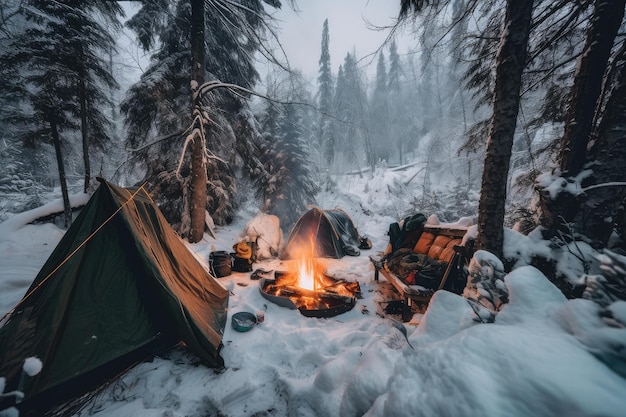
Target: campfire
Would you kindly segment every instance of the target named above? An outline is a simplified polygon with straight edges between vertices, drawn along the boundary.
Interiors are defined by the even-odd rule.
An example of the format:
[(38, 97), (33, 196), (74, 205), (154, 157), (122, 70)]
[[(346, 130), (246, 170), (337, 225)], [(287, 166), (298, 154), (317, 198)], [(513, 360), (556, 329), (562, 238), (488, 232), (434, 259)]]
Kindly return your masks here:
[(321, 263), (308, 254), (306, 254), (295, 261), (295, 268), (288, 271), (276, 271), (273, 279), (262, 279), (259, 283), (261, 294), (267, 299), (281, 306), (299, 310), (303, 315), (311, 317), (330, 317), (348, 311), (353, 308), (356, 303), (356, 296), (360, 295), (360, 288), (358, 282), (350, 282), (333, 278), (327, 275)]

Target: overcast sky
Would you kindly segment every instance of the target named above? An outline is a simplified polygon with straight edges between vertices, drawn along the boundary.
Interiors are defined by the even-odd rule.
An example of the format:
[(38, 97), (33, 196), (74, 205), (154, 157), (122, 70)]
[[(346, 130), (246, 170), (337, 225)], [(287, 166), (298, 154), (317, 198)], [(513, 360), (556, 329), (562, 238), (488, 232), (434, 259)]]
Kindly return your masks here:
[[(299, 0), (297, 4), (299, 11), (295, 12), (283, 1), (283, 9), (273, 14), (280, 28), (280, 40), (286, 52), (291, 66), (302, 70), (306, 76), (316, 77), (319, 67), (318, 63), (321, 51), (321, 38), (324, 19), (328, 18), (329, 23), (331, 65), (334, 74), (342, 63), (347, 53), (355, 50), (358, 58), (363, 58), (377, 50), (389, 34), (389, 30), (379, 31), (368, 29), (368, 24), (381, 27), (392, 25), (398, 15), (400, 7), (400, 0)], [(410, 37), (405, 36), (398, 39), (400, 53), (405, 52), (410, 45)], [(365, 65), (370, 63), (371, 68), (369, 72), (373, 73), (376, 62), (366, 58), (360, 64)]]
[[(372, 77), (375, 73), (376, 61), (372, 54), (383, 44), (389, 33), (389, 29), (381, 31), (371, 30), (368, 26), (386, 27), (393, 24), (399, 12), (400, 0), (297, 0), (297, 12), (290, 8), (288, 0), (282, 0), (283, 8), (271, 13), (276, 19), (275, 25), (278, 26), (278, 36), (292, 68), (301, 70), (307, 79), (315, 85), (318, 73), (323, 23), (325, 19), (329, 18), (330, 48), (332, 70), (334, 75), (348, 52), (356, 51), (357, 58), (362, 59), (359, 64), (362, 68), (368, 66), (367, 71)], [(129, 79), (125, 84), (133, 82), (148, 66), (148, 57), (137, 45), (133, 35), (129, 30), (125, 30), (120, 39), (122, 51), (124, 55), (124, 71)], [(416, 43), (412, 36), (400, 33), (397, 39), (400, 54), (404, 53)], [(139, 9), (140, 4), (135, 2), (121, 2), (129, 17)], [(261, 84), (263, 84), (267, 67), (260, 63), (256, 66), (262, 75)], [(284, 61), (283, 54), (276, 50), (277, 57)], [(388, 57), (388, 48), (384, 54)], [(266, 8), (271, 12), (273, 8)]]

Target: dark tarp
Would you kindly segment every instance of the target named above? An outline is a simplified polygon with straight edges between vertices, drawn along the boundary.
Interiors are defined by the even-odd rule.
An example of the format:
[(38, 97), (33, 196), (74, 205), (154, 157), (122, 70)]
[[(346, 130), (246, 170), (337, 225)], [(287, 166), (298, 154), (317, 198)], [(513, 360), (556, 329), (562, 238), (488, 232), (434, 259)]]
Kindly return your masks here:
[(324, 210), (314, 207), (301, 216), (292, 227), (285, 247), (281, 255), (283, 259), (297, 258), (303, 255), (299, 252), (303, 249), (310, 251), (314, 247), (313, 257), (340, 258), (346, 255), (359, 255), (360, 237), (349, 215), (342, 209)]
[[(39, 405), (53, 399), (61, 393), (74, 396), (82, 390), (98, 385), (155, 351), (170, 347), (182, 341), (209, 366), (224, 366), (219, 351), (227, 317), (228, 291), (204, 269), (169, 225), (144, 188), (126, 189), (103, 182), (56, 247), (22, 300), (15, 308), (0, 331), (0, 376), (7, 377), (7, 391), (19, 388), (25, 395), (25, 403), (31, 398)], [(43, 370), (35, 377), (20, 377), (23, 359), (36, 355), (43, 363)]]

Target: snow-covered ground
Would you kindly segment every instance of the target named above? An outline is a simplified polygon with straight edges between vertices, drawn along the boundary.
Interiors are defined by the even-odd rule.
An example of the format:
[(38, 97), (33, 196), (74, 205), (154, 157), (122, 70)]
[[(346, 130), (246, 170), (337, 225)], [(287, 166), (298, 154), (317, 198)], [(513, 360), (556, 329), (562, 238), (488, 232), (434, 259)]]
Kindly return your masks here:
[[(227, 367), (220, 372), (197, 365), (196, 359), (182, 348), (140, 364), (87, 404), (79, 415), (104, 417), (219, 416), (499, 416), (624, 416), (626, 412), (626, 379), (616, 371), (625, 358), (626, 328), (609, 327), (599, 318), (597, 305), (587, 300), (568, 300), (536, 268), (522, 265), (504, 278), (511, 300), (490, 324), (481, 324), (465, 298), (446, 292), (437, 292), (424, 316), (415, 316), (413, 324), (401, 324), (379, 315), (382, 283), (375, 283), (368, 256), (386, 248), (388, 223), (398, 220), (404, 201), (387, 195), (398, 183), (414, 174), (409, 170), (402, 174), (388, 172), (364, 179), (350, 178), (343, 186), (346, 192), (319, 198), (322, 209), (341, 207), (351, 215), (361, 235), (368, 235), (375, 246), (355, 257), (324, 261), (331, 276), (359, 281), (363, 296), (351, 311), (329, 319), (306, 318), (297, 311), (283, 308), (264, 300), (249, 273), (235, 273), (219, 280), (231, 291), (222, 355)], [(0, 226), (0, 315), (17, 303), (63, 233), (53, 225), (20, 225), (15, 216)], [(244, 209), (234, 225), (216, 228), (216, 240), (206, 235), (204, 241), (189, 247), (205, 261), (212, 250), (231, 250), (255, 212), (253, 208)], [(255, 312), (265, 309), (265, 322), (242, 334), (233, 330), (230, 321), (232, 314), (241, 311)], [(508, 251), (523, 253), (542, 244), (521, 235), (507, 238)], [(255, 264), (255, 268), (282, 270), (288, 266), (275, 258)], [(598, 360), (597, 352), (615, 351), (614, 362)], [(615, 313), (626, 324), (625, 303), (616, 303)]]

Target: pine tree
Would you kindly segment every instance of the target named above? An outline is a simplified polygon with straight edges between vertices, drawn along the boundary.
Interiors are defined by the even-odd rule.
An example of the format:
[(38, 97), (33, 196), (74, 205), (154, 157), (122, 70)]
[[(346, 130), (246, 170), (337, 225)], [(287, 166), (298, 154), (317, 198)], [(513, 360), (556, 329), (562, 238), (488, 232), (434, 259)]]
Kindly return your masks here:
[[(104, 89), (117, 87), (109, 67), (102, 58), (103, 52), (113, 48), (114, 41), (104, 24), (119, 24), (116, 19), (122, 12), (118, 4), (102, 0), (53, 2), (25, 1), (20, 11), (27, 21), (23, 30), (14, 36), (3, 57), (4, 95), (24, 104), (11, 106), (13, 111), (4, 115), (14, 124), (21, 126), (21, 137), (25, 144), (35, 148), (45, 143), (53, 143), (65, 209), (65, 226), (71, 223), (67, 180), (65, 172), (64, 147), (72, 147), (72, 132), (81, 132), (86, 191), (88, 187), (90, 178), (89, 148), (93, 145), (104, 146), (108, 141), (109, 122), (102, 112), (102, 108), (109, 103)], [(13, 80), (12, 86), (8, 80), (11, 75)]]
[(559, 157), (561, 170), (566, 175), (575, 176), (582, 170), (585, 160), (585, 156), (593, 128), (595, 110), (601, 93), (605, 72), (608, 65), (614, 43), (624, 16), (625, 0), (617, 0), (610, 2), (595, 0), (594, 9), (582, 54), (580, 58), (575, 76)]
[(347, 53), (342, 68), (343, 72), (341, 81), (338, 74), (335, 102), (336, 113), (339, 119), (338, 124), (338, 133), (336, 137), (335, 152), (335, 164), (344, 167), (358, 167), (364, 158), (368, 166), (374, 167), (376, 160), (372, 150), (366, 119), (368, 115), (365, 89), (362, 80), (354, 55)]
[[(388, 127), (389, 131), (390, 145), (394, 147), (397, 153), (397, 162), (403, 165), (406, 161), (406, 155), (412, 143), (417, 137), (417, 122), (423, 123), (422, 113), (420, 110), (420, 103), (416, 95), (417, 91), (417, 87), (407, 82), (406, 77), (402, 77), (403, 71), (403, 67), (395, 40), (391, 41), (389, 48), (388, 95), (389, 117)], [(418, 79), (415, 75), (414, 79)]]
[(293, 105), (288, 104), (280, 106), (282, 110), (279, 117), (277, 136), (275, 141), (265, 156), (267, 170), (271, 175), (271, 179), (268, 185), (262, 189), (263, 198), (266, 203), (266, 208), (268, 212), (279, 217), (283, 226), (289, 228), (303, 214), (307, 206), (315, 203), (315, 195), (319, 192), (319, 188), (313, 180), (311, 170), (309, 166), (309, 152), (308, 147), (302, 136), (301, 117), (297, 108)]
[(397, 45), (395, 41), (396, 40), (392, 40), (389, 46), (389, 60), (388, 83), (389, 92), (396, 93), (400, 92), (401, 86), (401, 79), (400, 81), (402, 71), (401, 66), (400, 57), (397, 50)]
[[(608, 2), (598, 0), (594, 2), (594, 10), (588, 30), (583, 51), (578, 62), (570, 97), (563, 136), (561, 140), (558, 157), (560, 172), (564, 184), (573, 182), (589, 160), (588, 148), (591, 141), (595, 122), (602, 119), (601, 97), (603, 84), (607, 84), (606, 73), (610, 62), (611, 54), (624, 14), (626, 0), (619, 0)], [(564, 222), (572, 222), (580, 211), (583, 204), (579, 196), (564, 190), (554, 199), (546, 190), (539, 189), (543, 201), (542, 223), (551, 237)], [(607, 242), (610, 231), (610, 227), (605, 220), (614, 216), (616, 207), (621, 204), (622, 197), (614, 201), (606, 200), (598, 206), (605, 206), (597, 214), (597, 219), (588, 211), (592, 219), (582, 218), (577, 230), (588, 230), (603, 243)], [(623, 175), (615, 171), (612, 179), (607, 170), (600, 167), (599, 171), (605, 174), (598, 178), (606, 182), (623, 180)], [(591, 223), (599, 227), (591, 230), (583, 223)], [(603, 153), (596, 145), (596, 152)], [(614, 106), (618, 103), (608, 102)]]
[[(519, 128), (513, 146), (518, 149), (527, 148), (536, 132), (547, 124), (564, 122), (566, 97), (573, 73), (573, 61), (580, 52), (580, 47), (583, 43), (583, 22), (589, 19), (588, 2), (558, 2), (540, 1), (535, 3), (528, 46), (527, 62), (522, 81), (522, 95), (520, 104), (524, 117), (519, 126), (524, 128), (524, 134)], [(455, 2), (453, 9), (455, 59), (459, 68), (464, 71), (463, 80), (466, 87), (470, 92), (479, 120), (467, 129), (466, 142), (463, 146), (464, 150), (475, 151), (483, 148), (489, 125), (487, 110), (491, 106), (495, 82), (493, 69), (498, 48), (498, 41), (504, 14), (503, 3), (490, 0), (481, 5), (475, 2)], [(527, 157), (511, 164), (532, 167), (536, 162), (549, 164), (553, 156), (545, 152), (543, 156), (537, 153), (544, 151), (551, 152), (557, 147), (552, 145), (541, 149), (532, 148), (518, 154)], [(528, 187), (535, 182), (536, 167), (531, 174), (524, 176), (513, 183)]]
[(338, 145), (338, 139), (343, 133), (345, 124), (339, 122), (344, 103), (345, 83), (343, 67), (341, 64), (338, 69), (336, 86), (333, 99), (333, 113), (336, 117), (331, 120), (329, 137), (323, 146), (323, 155), (328, 166), (334, 166), (336, 160)]
[[(128, 141), (131, 148), (138, 148), (134, 160), (138, 173), (143, 172), (148, 184), (160, 197), (157, 202), (170, 222), (186, 237), (189, 231), (190, 157), (185, 151), (186, 130), (192, 123), (189, 101), (191, 72), (191, 36), (188, 23), (192, 15), (187, 1), (181, 0), (173, 3), (160, 1), (146, 3), (128, 24), (136, 31), (145, 46), (158, 44), (159, 48), (153, 56), (151, 67), (142, 76), (140, 81), (131, 88), (122, 106), (129, 132)], [(252, 150), (256, 129), (249, 118), (238, 115), (248, 113), (246, 100), (223, 89), (203, 94), (200, 103), (207, 150), (207, 198), (206, 209), (218, 225), (232, 221), (235, 208), (235, 167), (231, 162), (239, 155), (252, 171), (262, 166)], [(274, 0), (241, 0), (229, 2), (205, 2), (205, 79), (222, 81), (249, 88), (259, 79), (254, 66), (253, 56), (259, 47), (259, 33), (263, 28), (263, 20), (268, 18), (262, 3), (277, 7), (281, 4)], [(155, 134), (164, 140), (154, 141)]]
[(332, 112), (333, 88), (333, 84), (331, 68), (331, 59), (329, 49), (329, 30), (328, 19), (325, 19), (323, 26), (321, 48), (321, 53), (319, 61), (318, 92), (318, 106), (320, 113), (318, 124), (318, 148), (321, 150), (320, 155), (332, 140), (331, 121), (329, 116)]
[[(271, 201), (265, 201), (273, 193), (274, 187), (274, 179), (273, 175), (276, 170), (274, 166), (275, 148), (276, 141), (279, 135), (279, 124), (282, 116), (283, 106), (278, 101), (270, 100), (266, 100), (262, 112), (255, 116), (259, 122), (259, 135), (257, 147), (258, 158), (263, 166), (262, 170), (255, 170), (250, 172), (249, 175), (255, 187), (257, 197), (261, 198), (263, 202), (263, 210), (267, 211)], [(268, 96), (276, 98), (282, 97), (283, 93), (280, 89), (276, 80), (272, 75), (267, 77), (267, 82)], [(268, 175), (261, 175), (263, 171)]]
[[(280, 106), (277, 102), (273, 101), (267, 101), (266, 104), (265, 110), (259, 118), (261, 135), (265, 138), (275, 138), (278, 134), (278, 122), (280, 115)], [(275, 95), (272, 97), (276, 97)]]
[(623, 183), (624, 179), (623, 168), (626, 157), (625, 137), (623, 133), (626, 125), (626, 57), (615, 61), (616, 66), (615, 71), (607, 76), (607, 80), (611, 87), (606, 105), (589, 153), (587, 155), (588, 164), (593, 167), (593, 173), (589, 180), (593, 184), (607, 186), (601, 186), (587, 192), (585, 201), (577, 218), (581, 233), (606, 247), (614, 231), (618, 234), (622, 241), (626, 241), (626, 218), (623, 213), (626, 206), (626, 188)]
[(191, 0), (191, 82), (192, 98), (191, 102), (193, 119), (191, 129), (191, 156), (190, 191), (191, 195), (189, 212), (190, 218), (189, 243), (196, 243), (202, 240), (205, 228), (205, 217), (207, 198), (207, 173), (205, 159), (205, 142), (203, 112), (201, 105), (200, 88), (205, 82), (204, 64), (205, 60), (205, 50), (204, 46), (205, 32), (204, 0)]
[(373, 157), (376, 161), (383, 160), (389, 162), (391, 155), (390, 149), (389, 108), (389, 95), (387, 74), (384, 55), (382, 51), (380, 51), (376, 72), (375, 84), (369, 108), (370, 112), (369, 119), (373, 150)]
[(496, 62), (496, 82), (494, 93), (493, 113), (486, 150), (481, 187), (481, 195), (479, 203), (477, 247), (490, 252), (502, 259), (503, 235), (507, 182), (515, 129), (519, 107), (522, 74), (526, 63), (527, 47), (534, 1), (520, 2), (507, 0), (507, 7), (500, 45)]

